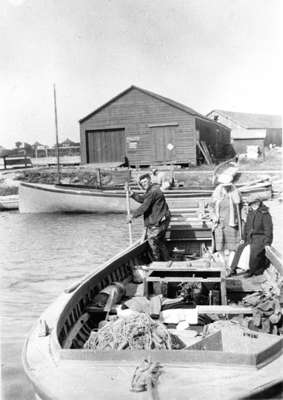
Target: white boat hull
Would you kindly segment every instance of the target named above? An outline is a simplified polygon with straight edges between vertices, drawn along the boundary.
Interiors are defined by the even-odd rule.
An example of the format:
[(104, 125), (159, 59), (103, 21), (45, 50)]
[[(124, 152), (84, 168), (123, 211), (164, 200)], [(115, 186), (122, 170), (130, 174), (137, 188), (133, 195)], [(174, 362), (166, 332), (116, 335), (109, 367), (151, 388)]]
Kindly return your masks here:
[(121, 194), (107, 193), (98, 190), (94, 192), (90, 190), (86, 190), (58, 188), (54, 185), (34, 184), (25, 184), (20, 184), (19, 191), (19, 211), (22, 213), (45, 213), (68, 212), (87, 212), (92, 213), (99, 212), (104, 213), (108, 212), (119, 213), (126, 211), (125, 197)]
[[(109, 190), (89, 189), (71, 188), (52, 185), (25, 183), (21, 183), (19, 189), (19, 211), (22, 213), (45, 213), (68, 212), (105, 213), (122, 213), (126, 212), (126, 196), (124, 190)], [(197, 207), (199, 200), (207, 198), (212, 192), (208, 190), (196, 191), (198, 192), (179, 190), (172, 190), (165, 193), (168, 204), (170, 208)], [(137, 207), (138, 203), (130, 198), (130, 205), (133, 209)]]

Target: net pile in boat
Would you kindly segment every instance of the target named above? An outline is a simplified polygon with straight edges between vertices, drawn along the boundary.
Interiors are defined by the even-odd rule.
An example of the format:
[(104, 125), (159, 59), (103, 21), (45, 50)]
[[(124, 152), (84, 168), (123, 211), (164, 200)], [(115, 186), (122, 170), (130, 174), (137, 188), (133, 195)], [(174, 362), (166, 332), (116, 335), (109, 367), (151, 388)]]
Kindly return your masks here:
[(100, 329), (96, 332), (92, 331), (89, 338), (84, 346), (85, 349), (89, 349), (95, 351), (103, 351), (129, 349), (132, 350), (146, 350), (153, 349), (162, 350), (171, 349), (171, 338), (169, 333), (163, 324), (153, 320), (146, 314), (141, 313), (135, 313), (127, 317), (115, 319), (108, 322)]

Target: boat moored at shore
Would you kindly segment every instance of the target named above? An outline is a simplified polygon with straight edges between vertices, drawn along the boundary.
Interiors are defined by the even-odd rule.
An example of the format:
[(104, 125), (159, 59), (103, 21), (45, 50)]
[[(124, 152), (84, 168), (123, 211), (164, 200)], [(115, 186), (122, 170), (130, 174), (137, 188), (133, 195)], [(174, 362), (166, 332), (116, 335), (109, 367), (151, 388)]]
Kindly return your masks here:
[[(124, 213), (126, 210), (126, 194), (124, 188), (108, 188), (98, 189), (87, 187), (71, 185), (52, 185), (33, 183), (21, 182), (19, 189), (19, 211), (22, 213), (44, 213), (67, 212), (112, 213)], [(208, 199), (211, 195), (213, 190), (212, 188), (192, 188), (174, 188), (164, 192), (170, 209), (182, 209), (190, 207), (196, 207), (199, 201)], [(238, 187), (244, 199), (252, 193), (258, 193), (262, 194), (264, 200), (270, 199), (272, 195), (272, 186), (269, 181), (260, 184)], [(131, 199), (131, 205), (136, 207), (136, 203)]]
[[(229, 320), (233, 315), (248, 316), (254, 314), (251, 308), (226, 303), (224, 270), (218, 265), (210, 262), (202, 253), (204, 247), (210, 244), (210, 228), (203, 226), (184, 225), (176, 216), (172, 221), (166, 237), (171, 258), (169, 262), (152, 262), (149, 245), (146, 240), (138, 241), (106, 262), (101, 267), (70, 287), (41, 315), (26, 341), (23, 352), (24, 369), (33, 385), (38, 398), (45, 400), (70, 400), (78, 398), (104, 400), (116, 398), (131, 399), (145, 398), (145, 393), (133, 391), (133, 377), (142, 361), (146, 360), (162, 367), (157, 383), (147, 386), (148, 395), (161, 400), (167, 398), (180, 400), (190, 398), (198, 400), (208, 398), (212, 392), (215, 399), (231, 399), (248, 398), (264, 388), (272, 391), (280, 383), (283, 364), (283, 343), (282, 336), (257, 332), (234, 322), (230, 327), (219, 329), (206, 335), (204, 327), (208, 325), (209, 315), (218, 314), (218, 320)], [(190, 318), (197, 316), (195, 323), (191, 320), (189, 333), (196, 332), (185, 339), (185, 345), (178, 348), (173, 346), (173, 342), (166, 348), (132, 348), (128, 343), (119, 348), (95, 349), (85, 345), (93, 334), (95, 339), (107, 321), (115, 321), (119, 312), (119, 304), (112, 308), (99, 308), (95, 300), (100, 293), (107, 293), (108, 286), (130, 286), (136, 290), (135, 294), (123, 293), (129, 300), (136, 297), (152, 299), (159, 284), (167, 288), (162, 296), (173, 299), (177, 289), (176, 283), (186, 284), (196, 282), (205, 286), (216, 285), (221, 295), (221, 304), (208, 301), (186, 308)], [(143, 280), (139, 283), (133, 283), (134, 271), (138, 266), (145, 272)], [(163, 314), (163, 324), (171, 335), (178, 336), (178, 330), (175, 323), (165, 323)], [(277, 267), (281, 266), (280, 255), (271, 248), (268, 255)], [(140, 343), (142, 337), (141, 333), (134, 338)], [(158, 323), (155, 315), (153, 324)]]

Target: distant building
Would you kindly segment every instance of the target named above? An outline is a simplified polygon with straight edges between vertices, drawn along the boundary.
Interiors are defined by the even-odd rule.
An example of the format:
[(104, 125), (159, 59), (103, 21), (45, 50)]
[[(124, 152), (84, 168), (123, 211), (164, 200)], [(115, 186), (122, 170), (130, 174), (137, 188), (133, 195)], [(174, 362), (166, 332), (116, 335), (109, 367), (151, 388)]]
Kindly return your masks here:
[(80, 155), (80, 144), (79, 142), (75, 142), (67, 138), (67, 139), (60, 143), (59, 142), (60, 155), (67, 155), (69, 156)]
[(70, 148), (73, 147), (75, 148), (80, 147), (80, 143), (79, 142), (75, 142), (71, 140), (68, 137), (67, 139), (60, 143), (59, 142), (59, 147), (63, 147), (68, 148), (66, 147)]
[(36, 141), (32, 146), (32, 147), (34, 151), (34, 156), (35, 158), (46, 157), (48, 156), (48, 146), (44, 145), (43, 146), (40, 142)]
[(246, 153), (246, 147), (250, 145), (255, 145), (259, 146), (260, 150), (263, 151), (264, 147), (268, 147), (270, 144), (278, 146), (282, 146), (282, 121), (280, 116), (276, 115), (253, 114), (249, 113), (234, 112), (221, 110), (216, 109), (210, 112), (207, 117), (229, 127), (231, 130), (231, 141), (236, 152), (239, 153)]
[(81, 163), (125, 162), (125, 156), (131, 165), (144, 165), (174, 163), (179, 164), (196, 164), (199, 157), (199, 150), (198, 141), (206, 143), (208, 149), (215, 158), (222, 158), (230, 143), (230, 129), (221, 124), (206, 117), (184, 105), (162, 96), (135, 86), (131, 86), (127, 89), (91, 113), (80, 120)]

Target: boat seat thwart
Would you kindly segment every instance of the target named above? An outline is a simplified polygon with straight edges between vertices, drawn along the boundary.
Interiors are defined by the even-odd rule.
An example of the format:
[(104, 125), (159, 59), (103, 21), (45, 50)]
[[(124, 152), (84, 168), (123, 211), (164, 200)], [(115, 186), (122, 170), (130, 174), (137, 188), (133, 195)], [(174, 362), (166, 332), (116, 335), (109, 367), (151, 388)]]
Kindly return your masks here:
[(145, 296), (149, 296), (150, 285), (155, 282), (166, 283), (172, 282), (183, 283), (199, 283), (199, 282), (207, 284), (212, 283), (220, 283), (221, 301), (223, 305), (227, 304), (225, 272), (222, 268), (210, 268), (208, 260), (199, 260), (197, 261), (190, 261), (180, 262), (176, 261), (162, 262), (155, 262), (150, 265), (148, 274), (145, 279)]

